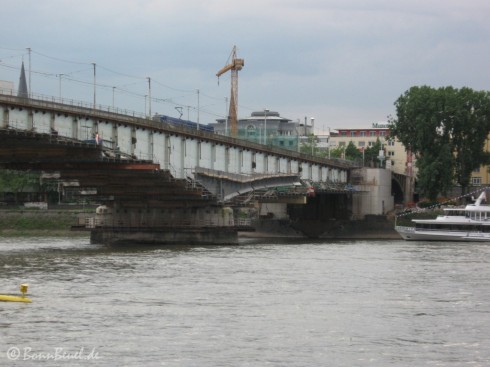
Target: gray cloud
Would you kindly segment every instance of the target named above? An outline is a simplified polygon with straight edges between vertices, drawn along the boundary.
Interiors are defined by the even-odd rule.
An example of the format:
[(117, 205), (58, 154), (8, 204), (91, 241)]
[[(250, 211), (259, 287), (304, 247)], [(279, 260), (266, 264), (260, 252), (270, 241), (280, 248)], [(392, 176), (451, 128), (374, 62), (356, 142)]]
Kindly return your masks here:
[(482, 0), (441, 2), (434, 0), (417, 1), (359, 0), (251, 0), (244, 2), (218, 0), (198, 1), (116, 0), (73, 2), (50, 0), (39, 2), (22, 0), (2, 5), (3, 18), (0, 29), (5, 36), (0, 47), (0, 79), (18, 81), (18, 71), (4, 65), (20, 67), (22, 56), (26, 62), (26, 46), (33, 49), (33, 69), (50, 75), (33, 74), (33, 88), (38, 93), (58, 95), (60, 80), (56, 75), (74, 73), (61, 80), (65, 96), (90, 101), (91, 63), (99, 65), (97, 81), (100, 85), (100, 102), (108, 105), (112, 103), (112, 86), (120, 86), (115, 99), (127, 109), (144, 110), (145, 78), (149, 76), (155, 80), (152, 96), (167, 101), (157, 105), (161, 113), (174, 114), (175, 104), (189, 106), (189, 112), (197, 105), (197, 89), (201, 90), (202, 119), (212, 120), (225, 112), (225, 99), (229, 93), (229, 76), (224, 76), (218, 86), (215, 74), (226, 62), (232, 47), (236, 44), (246, 64), (239, 77), (239, 114), (245, 116), (255, 109), (271, 108), (292, 119), (314, 116), (319, 126), (362, 126), (384, 119), (393, 112), (393, 104), (397, 97), (414, 84), (466, 86), (476, 89), (486, 89), (490, 82), (485, 70), (490, 51), (490, 26), (486, 18), (490, 11), (490, 4)]

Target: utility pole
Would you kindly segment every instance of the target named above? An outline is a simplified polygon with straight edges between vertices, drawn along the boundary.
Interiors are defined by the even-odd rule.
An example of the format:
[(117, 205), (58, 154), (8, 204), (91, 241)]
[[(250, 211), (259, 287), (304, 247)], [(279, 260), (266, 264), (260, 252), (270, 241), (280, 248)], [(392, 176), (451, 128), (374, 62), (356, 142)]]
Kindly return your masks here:
[(149, 92), (148, 97), (149, 95), (149, 116), (151, 119), (151, 78), (149, 77), (147, 77), (148, 81)]
[(62, 76), (65, 74), (59, 74), (59, 95), (60, 101), (61, 103), (62, 95), (62, 82), (61, 84), (62, 80)]
[(200, 114), (200, 92), (198, 88), (197, 90), (197, 130), (199, 130)]
[(30, 97), (32, 96), (31, 91), (31, 78), (32, 74), (31, 59), (31, 48), (27, 48), (29, 57), (29, 84), (28, 97)]
[(94, 87), (93, 102), (93, 108), (95, 111), (96, 107), (96, 63), (92, 63), (93, 67), (93, 73), (94, 79), (93, 83)]

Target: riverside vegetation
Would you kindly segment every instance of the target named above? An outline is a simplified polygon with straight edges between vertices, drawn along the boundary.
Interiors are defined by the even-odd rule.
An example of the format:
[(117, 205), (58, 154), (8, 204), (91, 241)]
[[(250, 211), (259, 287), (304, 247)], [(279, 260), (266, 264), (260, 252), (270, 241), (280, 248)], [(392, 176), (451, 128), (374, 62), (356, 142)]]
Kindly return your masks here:
[(31, 209), (27, 210), (23, 209), (5, 209), (0, 211), (0, 236), (37, 236), (46, 235), (50, 236), (83, 235), (87, 235), (87, 232), (81, 231), (71, 231), (71, 227), (77, 224), (79, 216), (88, 213), (78, 210), (41, 210)]

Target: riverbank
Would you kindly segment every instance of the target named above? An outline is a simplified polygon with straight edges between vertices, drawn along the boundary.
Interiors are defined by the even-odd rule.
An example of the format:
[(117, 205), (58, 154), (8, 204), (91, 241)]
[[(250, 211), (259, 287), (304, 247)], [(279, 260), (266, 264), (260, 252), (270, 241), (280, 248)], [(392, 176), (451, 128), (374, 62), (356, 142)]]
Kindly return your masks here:
[(78, 231), (72, 231), (71, 227), (75, 225), (79, 222), (79, 218), (88, 215), (87, 211), (79, 210), (63, 210), (15, 209), (4, 209), (0, 211), (0, 236), (5, 237), (38, 236), (64, 237), (69, 236), (88, 236), (88, 232)]
[[(89, 231), (73, 231), (72, 227), (81, 223), (81, 218), (92, 216), (94, 211), (57, 209), (43, 210), (12, 210), (0, 210), (0, 237), (21, 237), (25, 236), (36, 237), (89, 237)], [(373, 217), (363, 221), (353, 221), (336, 227), (329, 231), (322, 233), (325, 228), (325, 223), (311, 221), (303, 223), (303, 228), (309, 227), (309, 231), (318, 226), (319, 238), (332, 239), (400, 239), (399, 234), (394, 229), (393, 223), (384, 217)], [(263, 220), (254, 224), (257, 230), (250, 232), (238, 232), (239, 238), (309, 238), (302, 231), (292, 228), (289, 221)]]
[(60, 230), (39, 230), (33, 229), (29, 230), (11, 229), (4, 229), (0, 231), (0, 238), (3, 237), (61, 237), (89, 237), (89, 232), (82, 231)]

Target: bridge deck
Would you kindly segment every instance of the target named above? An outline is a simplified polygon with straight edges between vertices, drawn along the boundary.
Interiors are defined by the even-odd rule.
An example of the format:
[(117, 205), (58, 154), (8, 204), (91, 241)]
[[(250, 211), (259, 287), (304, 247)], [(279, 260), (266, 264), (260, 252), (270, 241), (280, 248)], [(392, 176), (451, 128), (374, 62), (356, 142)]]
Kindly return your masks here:
[(169, 133), (177, 133), (183, 137), (200, 138), (220, 144), (227, 144), (245, 149), (253, 150), (279, 156), (283, 156), (304, 161), (328, 166), (333, 168), (350, 169), (355, 166), (352, 162), (340, 159), (329, 159), (317, 157), (285, 149), (267, 146), (245, 140), (228, 137), (200, 130), (196, 130), (188, 128), (167, 124), (147, 118), (143, 118), (87, 107), (80, 105), (69, 105), (47, 100), (32, 99), (18, 97), (4, 94), (0, 94), (0, 103), (19, 108), (30, 108), (39, 109), (76, 116), (84, 116), (92, 118), (98, 121), (111, 121), (117, 123), (122, 123), (139, 127), (157, 130)]

